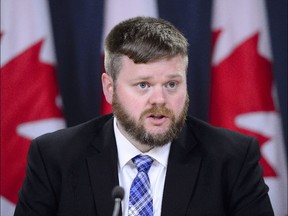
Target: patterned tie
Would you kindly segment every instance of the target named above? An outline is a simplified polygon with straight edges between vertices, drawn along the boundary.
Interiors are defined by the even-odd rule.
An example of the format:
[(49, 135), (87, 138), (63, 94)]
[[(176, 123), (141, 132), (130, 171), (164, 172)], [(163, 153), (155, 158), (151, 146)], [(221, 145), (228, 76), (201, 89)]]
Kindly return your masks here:
[(132, 159), (133, 163), (136, 165), (138, 172), (137, 176), (135, 178), (132, 183), (130, 190), (129, 200), (128, 215), (131, 216), (153, 216), (153, 205), (152, 194), (150, 186), (150, 182), (148, 174), (148, 172), (150, 168), (153, 161), (154, 160), (150, 157), (146, 155), (138, 155)]

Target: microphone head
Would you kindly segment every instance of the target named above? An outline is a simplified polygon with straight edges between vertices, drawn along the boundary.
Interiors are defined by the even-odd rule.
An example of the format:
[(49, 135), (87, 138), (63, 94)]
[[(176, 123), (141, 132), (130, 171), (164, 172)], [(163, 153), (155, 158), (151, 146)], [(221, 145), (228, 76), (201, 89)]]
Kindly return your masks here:
[(125, 194), (123, 187), (117, 186), (115, 186), (112, 192), (112, 196), (113, 200), (117, 198), (118, 198), (122, 200), (124, 196), (124, 192)]

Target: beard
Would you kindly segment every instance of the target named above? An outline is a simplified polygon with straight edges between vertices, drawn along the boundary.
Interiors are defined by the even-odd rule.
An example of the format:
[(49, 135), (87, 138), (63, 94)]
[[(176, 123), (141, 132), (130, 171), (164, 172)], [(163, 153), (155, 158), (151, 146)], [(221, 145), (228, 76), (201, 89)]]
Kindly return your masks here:
[[(117, 94), (116, 92), (113, 96), (112, 104), (113, 112), (119, 122), (129, 136), (133, 139), (137, 141), (142, 144), (147, 145), (150, 147), (158, 147), (163, 146), (171, 141), (176, 138), (183, 127), (186, 119), (189, 103), (189, 99), (188, 94), (184, 106), (180, 114), (176, 119), (176, 117), (172, 110), (168, 109), (165, 107), (156, 105), (142, 112), (138, 121), (132, 118), (125, 109), (121, 103), (118, 98)], [(144, 120), (145, 116), (150, 115), (157, 115), (155, 114), (164, 116), (170, 119), (171, 122), (167, 130), (163, 132), (153, 133), (147, 131), (144, 126)]]

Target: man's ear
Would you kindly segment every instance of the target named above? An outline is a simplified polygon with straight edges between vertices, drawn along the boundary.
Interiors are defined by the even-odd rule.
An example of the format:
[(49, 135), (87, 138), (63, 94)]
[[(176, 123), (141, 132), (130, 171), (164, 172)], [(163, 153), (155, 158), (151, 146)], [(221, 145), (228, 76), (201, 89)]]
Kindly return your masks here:
[(113, 81), (112, 77), (107, 74), (108, 73), (103, 73), (101, 78), (102, 82), (103, 93), (104, 93), (106, 100), (109, 104), (112, 104), (113, 92)]

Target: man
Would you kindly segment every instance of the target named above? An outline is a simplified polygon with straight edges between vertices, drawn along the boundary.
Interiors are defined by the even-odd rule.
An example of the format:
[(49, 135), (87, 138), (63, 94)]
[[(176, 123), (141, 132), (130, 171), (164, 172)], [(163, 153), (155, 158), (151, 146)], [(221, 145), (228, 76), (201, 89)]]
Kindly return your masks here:
[(32, 142), (28, 158), (27, 175), (20, 193), (15, 215), (111, 215), (114, 203), (111, 197), (111, 191), (117, 184), (126, 189), (121, 210), (122, 215), (160, 215), (169, 216), (194, 215), (254, 215), (274, 215), (268, 195), (268, 189), (262, 178), (262, 169), (258, 162), (260, 156), (258, 144), (255, 139), (227, 130), (214, 127), (192, 117), (186, 116), (189, 99), (187, 91), (186, 71), (188, 64), (187, 40), (172, 24), (160, 19), (146, 17), (137, 17), (122, 22), (114, 27), (106, 39), (105, 48), (105, 72), (102, 76), (103, 91), (108, 102), (112, 104), (114, 115), (103, 116), (80, 125), (42, 136)]

